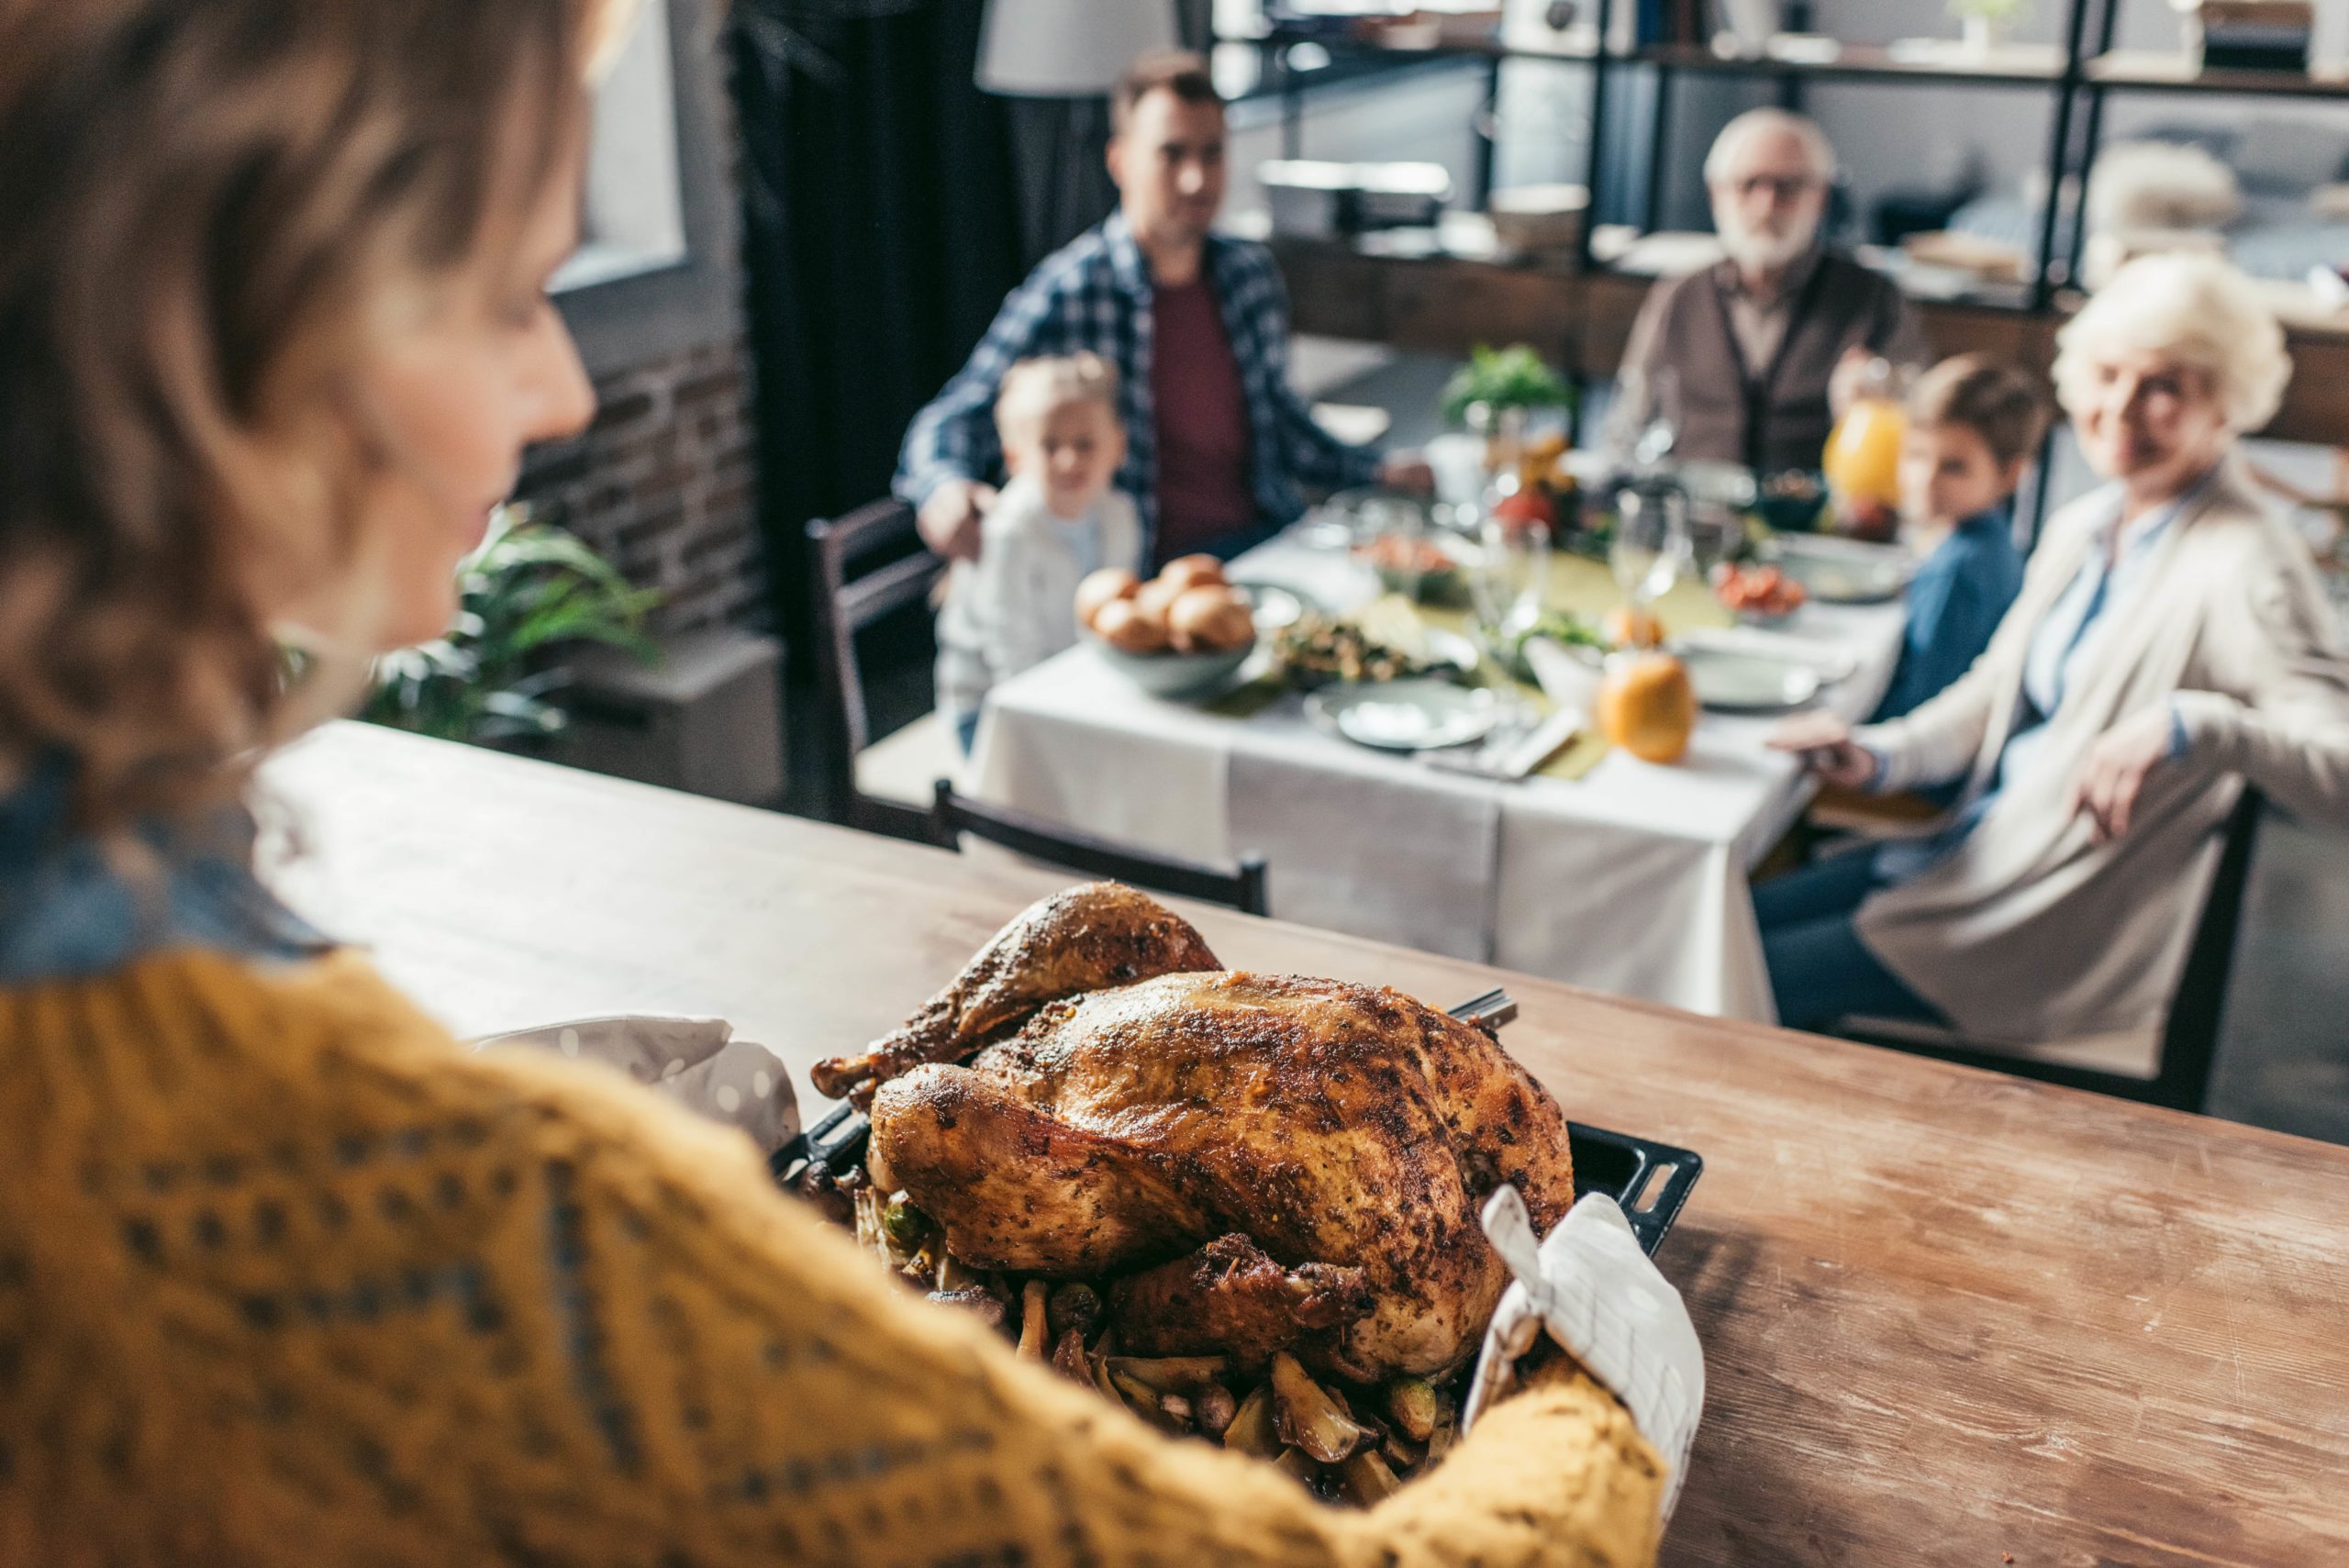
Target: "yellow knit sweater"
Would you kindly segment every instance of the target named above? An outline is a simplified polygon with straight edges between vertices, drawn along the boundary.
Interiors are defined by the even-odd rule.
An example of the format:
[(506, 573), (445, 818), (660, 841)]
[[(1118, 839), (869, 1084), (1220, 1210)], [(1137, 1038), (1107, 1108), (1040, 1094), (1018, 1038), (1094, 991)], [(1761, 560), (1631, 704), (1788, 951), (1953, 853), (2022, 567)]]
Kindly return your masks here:
[(1325, 1507), (1272, 1468), (1197, 1441), (1174, 1441), (1010, 1351), (974, 1320), (905, 1292), (825, 1223), (774, 1191), (750, 1145), (601, 1072), (562, 1062), (468, 1056), (351, 954), (278, 968), (184, 949), (149, 956), (107, 977), (0, 992), (0, 1564), (7, 1568), (307, 1568), (507, 1563), (707, 1568), (735, 1564), (1648, 1564), (1654, 1553), (1662, 1467), (1615, 1401), (1587, 1380), (1546, 1386), (1497, 1408), (1439, 1471), (1365, 1515)]

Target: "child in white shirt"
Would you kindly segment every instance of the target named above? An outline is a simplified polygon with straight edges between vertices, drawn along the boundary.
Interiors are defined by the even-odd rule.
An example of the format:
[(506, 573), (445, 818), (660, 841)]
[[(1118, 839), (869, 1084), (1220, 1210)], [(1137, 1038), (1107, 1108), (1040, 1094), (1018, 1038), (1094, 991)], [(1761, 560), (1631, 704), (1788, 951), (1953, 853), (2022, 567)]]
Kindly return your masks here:
[(1104, 567), (1140, 569), (1142, 534), (1137, 509), (1110, 484), (1126, 454), (1126, 439), (1117, 413), (1118, 373), (1097, 354), (1024, 360), (1006, 373), (995, 412), (1009, 480), (983, 520), (978, 560), (954, 564), (938, 622), (937, 692), (966, 755), (971, 749), (985, 693), (992, 685), (1074, 644), (1078, 634), (1074, 606), (1077, 586), (1087, 574)]

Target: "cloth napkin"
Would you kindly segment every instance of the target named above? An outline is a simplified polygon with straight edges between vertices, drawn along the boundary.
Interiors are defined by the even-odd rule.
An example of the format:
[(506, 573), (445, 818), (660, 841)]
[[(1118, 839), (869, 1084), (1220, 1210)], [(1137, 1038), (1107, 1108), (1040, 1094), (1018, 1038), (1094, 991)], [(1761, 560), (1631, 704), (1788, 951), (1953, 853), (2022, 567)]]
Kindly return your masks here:
[(771, 1154), (800, 1132), (800, 1118), (790, 1076), (782, 1061), (766, 1046), (734, 1038), (730, 1024), (718, 1018), (644, 1015), (623, 1015), (563, 1021), (473, 1041), (474, 1050), (535, 1049), (615, 1067), (706, 1118), (738, 1128), (749, 1134), (763, 1153)]
[(1487, 1201), (1482, 1215), (1485, 1230), (1517, 1279), (1505, 1294), (1486, 1333), (1464, 1415), (1464, 1429), (1507, 1388), (1515, 1364), (1544, 1329), (1619, 1398), (1668, 1467), (1661, 1512), (1668, 1518), (1679, 1495), (1688, 1452), (1701, 1418), (1706, 1386), (1702, 1348), (1682, 1299), (1642, 1250), (1620, 1207), (1602, 1193), (1586, 1195), (1538, 1247), (1522, 1197), (1513, 1186), (1502, 1185)]

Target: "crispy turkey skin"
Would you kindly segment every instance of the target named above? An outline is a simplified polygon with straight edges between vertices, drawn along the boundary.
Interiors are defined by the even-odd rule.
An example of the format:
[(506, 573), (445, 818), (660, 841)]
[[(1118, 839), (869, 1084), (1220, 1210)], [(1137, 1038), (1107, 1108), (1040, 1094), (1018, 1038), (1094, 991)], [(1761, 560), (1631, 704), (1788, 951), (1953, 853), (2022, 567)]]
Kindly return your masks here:
[[(1554, 1100), (1486, 1035), (1394, 991), (1332, 981), (1221, 972), (1188, 924), (1130, 890), (1094, 884), (1023, 914), (906, 1028), (863, 1058), (848, 1059), (840, 1081), (871, 1084), (873, 1173), (885, 1188), (900, 1187), (944, 1230), (948, 1251), (972, 1265), (1056, 1275), (1113, 1276), (1111, 1308), (1123, 1344), (1141, 1354), (1225, 1352), (1246, 1363), (1287, 1348), (1316, 1369), (1364, 1381), (1451, 1371), (1471, 1356), (1508, 1278), (1476, 1222), (1481, 1201), (1503, 1181), (1519, 1186), (1541, 1230), (1562, 1219), (1573, 1198), (1565, 1121)], [(1088, 942), (1086, 910), (1100, 910), (1112, 933)], [(1049, 951), (1053, 932), (1093, 958)], [(948, 1027), (966, 1015), (994, 1029)]]

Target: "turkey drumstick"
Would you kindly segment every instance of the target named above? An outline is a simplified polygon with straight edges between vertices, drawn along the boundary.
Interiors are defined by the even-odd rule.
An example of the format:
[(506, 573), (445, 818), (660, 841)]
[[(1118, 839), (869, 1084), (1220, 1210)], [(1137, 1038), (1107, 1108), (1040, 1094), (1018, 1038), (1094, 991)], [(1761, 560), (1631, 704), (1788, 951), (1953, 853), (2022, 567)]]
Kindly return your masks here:
[(1082, 884), (1036, 903), (1013, 919), (940, 992), (902, 1026), (859, 1055), (830, 1058), (815, 1065), (810, 1080), (820, 1094), (867, 1107), (878, 1086), (924, 1062), (960, 1062), (1050, 1002), (1172, 973), (1217, 971), (1223, 967), (1193, 926), (1148, 896), (1116, 883)]

